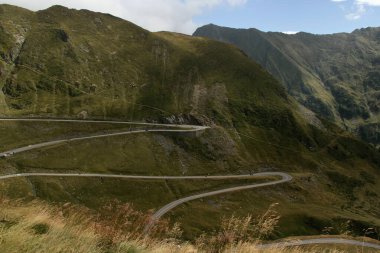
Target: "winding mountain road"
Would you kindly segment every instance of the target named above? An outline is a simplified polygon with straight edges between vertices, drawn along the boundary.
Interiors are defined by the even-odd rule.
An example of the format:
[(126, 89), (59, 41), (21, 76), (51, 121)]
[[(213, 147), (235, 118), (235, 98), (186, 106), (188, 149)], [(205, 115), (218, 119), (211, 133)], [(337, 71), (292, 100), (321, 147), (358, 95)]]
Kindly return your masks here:
[(349, 245), (361, 247), (366, 248), (379, 249), (380, 251), (380, 244), (361, 241), (351, 239), (339, 238), (316, 238), (312, 239), (305, 239), (286, 241), (282, 242), (263, 244), (257, 246), (261, 249), (278, 248), (291, 247), (308, 245), (323, 244), (334, 244)]
[[(224, 176), (204, 176), (200, 179), (225, 179), (248, 178), (253, 178), (262, 177), (277, 176), (281, 177), (281, 179), (274, 181), (256, 184), (247, 185), (228, 188), (194, 195), (175, 200), (175, 201), (171, 202), (164, 206), (154, 213), (149, 224), (146, 226), (145, 231), (149, 231), (149, 230), (154, 224), (156, 222), (165, 214), (177, 206), (186, 202), (193, 200), (232, 192), (251, 189), (256, 188), (275, 185), (280, 184), (291, 181), (293, 177), (288, 174), (280, 172), (261, 172), (263, 173), (258, 173), (250, 175), (240, 175)], [(193, 177), (187, 177), (184, 179), (189, 179)]]
[[(263, 172), (250, 175), (227, 175), (205, 176), (150, 176), (128, 175), (108, 174), (86, 173), (20, 173), (0, 176), (0, 180), (4, 180), (12, 178), (25, 177), (81, 177), (104, 178), (136, 179), (155, 180), (212, 180), (235, 179), (267, 177), (279, 177), (282, 178), (274, 181), (234, 187), (203, 193), (181, 198), (167, 204), (154, 213), (151, 220), (145, 229), (146, 232), (165, 214), (179, 205), (192, 200), (198, 199), (221, 194), (250, 189), (276, 185), (288, 182), (292, 180), (292, 176), (286, 173), (280, 172)], [(133, 130), (107, 134), (95, 135), (91, 135), (83, 137), (71, 138), (45, 142), (30, 145), (6, 151), (0, 152), (0, 157), (7, 157), (15, 154), (45, 147), (69, 142), (99, 138), (149, 132), (193, 132), (202, 131), (210, 128), (206, 126), (165, 124), (113, 121), (80, 120), (60, 119), (49, 119), (25, 118), (21, 119), (7, 118), (0, 118), (0, 121), (10, 121), (49, 122), (61, 122), (84, 123), (99, 123), (122, 124), (162, 127), (158, 129)], [(371, 243), (339, 238), (318, 238), (316, 239), (305, 239), (258, 245), (262, 249), (277, 247), (281, 247), (296, 246), (312, 244), (340, 244), (353, 245), (377, 249), (380, 249), (380, 244)]]
[(87, 173), (20, 173), (0, 176), (0, 180), (22, 177), (71, 177), (114, 178), (125, 179), (160, 180), (215, 180), (238, 179), (248, 179), (264, 177), (273, 177), (277, 176), (282, 178), (281, 179), (274, 181), (256, 184), (234, 187), (190, 196), (176, 200), (166, 205), (153, 214), (151, 221), (147, 226), (146, 230), (150, 230), (148, 229), (165, 214), (180, 204), (193, 200), (216, 195), (243, 190), (268, 186), (284, 183), (292, 180), (291, 176), (285, 173), (279, 172), (264, 172), (260, 173), (256, 173), (251, 175), (226, 175), (204, 176), (150, 176), (128, 175), (109, 174)]
[[(205, 130), (210, 127), (204, 126), (189, 125), (167, 124), (146, 123), (136, 122), (108, 121), (84, 120), (57, 119), (28, 119), (24, 118), (24, 119), (1, 118), (0, 121), (29, 122), (50, 122), (73, 123), (100, 123), (117, 124), (134, 125), (138, 125), (145, 126), (147, 129), (139, 130), (133, 130), (114, 133), (93, 135), (82, 137), (64, 139), (45, 142), (30, 145), (6, 151), (0, 152), (0, 157), (7, 157), (16, 154), (24, 152), (49, 146), (52, 146), (69, 142), (71, 142), (92, 139), (109, 137), (126, 135), (139, 133), (152, 132), (176, 132), (180, 133), (191, 132), (196, 132)], [(162, 129), (149, 129), (148, 126), (153, 127), (159, 127)]]

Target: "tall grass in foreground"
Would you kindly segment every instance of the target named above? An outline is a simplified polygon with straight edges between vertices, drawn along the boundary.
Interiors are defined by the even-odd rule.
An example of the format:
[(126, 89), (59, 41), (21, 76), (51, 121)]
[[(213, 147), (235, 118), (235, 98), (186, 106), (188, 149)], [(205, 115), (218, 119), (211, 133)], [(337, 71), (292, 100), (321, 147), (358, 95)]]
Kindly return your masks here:
[[(273, 232), (280, 217), (275, 210), (275, 205), (270, 206), (266, 212), (257, 217), (248, 216), (243, 218), (232, 217), (223, 219), (220, 230), (211, 235), (204, 234), (196, 240), (194, 244), (182, 242), (178, 239), (182, 234), (178, 224), (171, 225), (166, 221), (161, 221), (149, 235), (143, 233), (144, 226), (150, 218), (150, 214), (144, 214), (133, 209), (131, 205), (115, 202), (105, 207), (102, 212), (96, 213), (88, 209), (70, 204), (66, 204), (60, 207), (48, 205), (38, 201), (29, 202), (0, 200), (0, 253), (104, 253), (163, 252), (175, 252), (180, 253), (189, 252), (219, 252), (223, 253), (232, 252), (240, 253), (251, 252), (286, 253), (321, 252), (313, 249), (305, 251), (300, 248), (277, 248), (261, 250), (257, 245), (260, 239), (265, 239)], [(332, 249), (324, 252), (337, 253), (341, 251)]]

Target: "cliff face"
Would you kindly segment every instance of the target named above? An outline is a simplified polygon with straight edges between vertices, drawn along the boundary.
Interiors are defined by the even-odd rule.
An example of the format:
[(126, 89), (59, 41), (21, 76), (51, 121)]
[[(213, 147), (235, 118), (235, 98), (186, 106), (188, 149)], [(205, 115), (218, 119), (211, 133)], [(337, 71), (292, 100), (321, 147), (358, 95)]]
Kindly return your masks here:
[(255, 29), (235, 29), (208, 25), (198, 29), (193, 35), (211, 38), (230, 43), (237, 46), (271, 73), (285, 86), (288, 92), (302, 104), (318, 114), (335, 122), (360, 135), (363, 139), (376, 145), (380, 143), (379, 123), (380, 61), (380, 28), (370, 28), (357, 30), (349, 34), (345, 33), (328, 35), (316, 35), (305, 33), (300, 33), (293, 35), (288, 35), (281, 33), (265, 33)]

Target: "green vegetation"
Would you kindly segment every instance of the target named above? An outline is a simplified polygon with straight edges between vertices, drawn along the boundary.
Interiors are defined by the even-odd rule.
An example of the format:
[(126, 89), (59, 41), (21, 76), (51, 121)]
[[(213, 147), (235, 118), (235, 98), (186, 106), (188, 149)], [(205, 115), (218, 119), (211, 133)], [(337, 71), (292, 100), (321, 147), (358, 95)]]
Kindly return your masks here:
[[(351, 220), (376, 227), (380, 225), (379, 217), (380, 207), (376, 193), (380, 192), (379, 153), (372, 147), (358, 140), (332, 123), (317, 117), (301, 107), (286, 94), (286, 90), (268, 73), (235, 47), (219, 42), (172, 33), (151, 33), (126, 21), (105, 14), (72, 10), (57, 6), (38, 12), (32, 12), (7, 5), (0, 5), (0, 34), (5, 44), (1, 47), (0, 114), (8, 117), (25, 116), (108, 119), (207, 125), (212, 127), (199, 136), (164, 133), (160, 134), (146, 133), (73, 142), (23, 153), (0, 160), (1, 174), (24, 172), (105, 172), (146, 175), (196, 175), (239, 174), (269, 170), (284, 171), (294, 175), (295, 180), (287, 185), (236, 193), (193, 202), (177, 208), (168, 214), (172, 222), (180, 221), (184, 228), (183, 238), (194, 239), (203, 231), (213, 231), (221, 224), (215, 215), (230, 216), (233, 211), (240, 217), (252, 211), (260, 213), (273, 203), (279, 203), (281, 219), (273, 239), (291, 235), (319, 234), (336, 219), (343, 221)], [(105, 179), (85, 179), (33, 178), (20, 178), (0, 182), (0, 194), (13, 198), (40, 198), (58, 203), (71, 202), (99, 210), (106, 200), (114, 199), (134, 203), (139, 210), (156, 209), (173, 200), (194, 193), (249, 183), (245, 181), (167, 181), (129, 181)], [(38, 142), (129, 129), (128, 125), (69, 123), (1, 122), (0, 131), (1, 151)], [(335, 185), (350, 178), (343, 191)], [(318, 105), (322, 99), (313, 101)]]
[(355, 188), (360, 187), (364, 185), (364, 182), (357, 179), (348, 177), (344, 175), (340, 174), (336, 172), (330, 171), (331, 172), (327, 172), (327, 174), (331, 181), (335, 184), (336, 188), (346, 194), (353, 200), (354, 196), (353, 192)]
[(379, 118), (379, 101), (380, 69), (379, 58), (380, 48), (377, 42), (380, 34), (380, 28), (369, 28), (357, 30), (349, 34), (343, 33), (328, 35), (315, 35), (302, 32), (294, 35), (289, 35), (271, 32), (265, 33), (255, 29), (235, 29), (213, 25), (207, 25), (198, 29), (193, 35), (206, 37), (236, 45), (250, 57), (261, 65), (278, 79), (296, 100), (321, 116), (329, 119), (355, 133), (360, 129), (359, 135), (364, 140), (374, 144), (379, 144), (378, 136), (380, 130), (367, 127), (378, 122)]
[(79, 122), (75, 123), (57, 122), (25, 122), (10, 121), (6, 122), (1, 122), (0, 131), (1, 139), (0, 150), (8, 150), (14, 148), (51, 140), (56, 140), (68, 138), (73, 138), (85, 135), (91, 135), (127, 131), (142, 127), (134, 124), (109, 124), (100, 122), (93, 124), (83, 123)]
[(47, 224), (43, 223), (38, 223), (34, 225), (30, 228), (35, 231), (34, 232), (34, 233), (40, 235), (48, 233), (49, 229), (49, 226)]
[[(202, 235), (193, 243), (179, 241), (178, 237), (182, 231), (175, 225), (170, 227), (166, 222), (161, 222), (159, 231), (151, 231), (149, 237), (141, 231), (142, 226), (149, 216), (135, 210), (129, 204), (109, 206), (104, 206), (107, 215), (98, 214), (80, 206), (67, 203), (63, 205), (48, 205), (40, 201), (11, 203), (7, 200), (1, 200), (0, 221), (0, 228), (1, 246), (3, 252), (18, 252), (39, 253), (43, 252), (58, 253), (96, 253), (100, 252), (119, 253), (147, 253), (151, 252), (158, 253), (174, 252), (181, 253), (225, 252), (282, 253), (309, 253), (324, 252), (329, 253), (360, 252), (364, 251), (370, 253), (378, 251), (372, 249), (352, 246), (348, 247), (336, 245), (306, 246), (298, 247), (275, 247), (264, 249), (258, 248), (258, 243), (272, 233), (276, 226), (279, 218), (273, 206), (266, 211), (257, 216), (248, 215), (243, 218), (238, 218), (234, 216), (220, 220), (221, 228), (212, 235)], [(377, 243), (377, 241), (362, 237), (355, 240)], [(346, 239), (355, 239), (347, 236)], [(307, 236), (302, 239), (309, 239)]]

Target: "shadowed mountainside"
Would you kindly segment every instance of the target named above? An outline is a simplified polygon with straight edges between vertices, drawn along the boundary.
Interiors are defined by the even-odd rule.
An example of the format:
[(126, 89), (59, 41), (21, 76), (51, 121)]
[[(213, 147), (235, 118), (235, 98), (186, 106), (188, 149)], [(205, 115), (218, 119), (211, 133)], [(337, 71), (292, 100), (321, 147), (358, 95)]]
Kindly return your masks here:
[(194, 35), (206, 37), (233, 44), (237, 46), (253, 59), (259, 63), (279, 80), (293, 97), (302, 104), (318, 114), (335, 122), (358, 134), (365, 140), (376, 145), (380, 143), (379, 119), (380, 105), (380, 28), (369, 28), (357, 30), (351, 33), (343, 33), (328, 35), (315, 35), (301, 32), (294, 35), (272, 32), (265, 33), (255, 29), (237, 29), (208, 25), (197, 29)]
[[(34, 12), (8, 5), (0, 5), (0, 115), (8, 117), (25, 116), (132, 120), (137, 121), (196, 124), (211, 126), (202, 136), (194, 137), (153, 133), (69, 143), (52, 148), (27, 152), (0, 160), (1, 173), (34, 172), (87, 172), (150, 175), (204, 175), (241, 174), (265, 170), (290, 172), (295, 179), (291, 184), (263, 190), (242, 192), (190, 203), (171, 212), (168, 217), (183, 224), (186, 238), (192, 238), (203, 231), (211, 231), (219, 222), (219, 217), (236, 210), (236, 215), (245, 215), (248, 210), (258, 212), (274, 202), (280, 203), (282, 219), (276, 237), (291, 235), (320, 233), (326, 226), (337, 226), (347, 220), (355, 220), (352, 230), (359, 231), (364, 226), (379, 226), (380, 205), (377, 200), (380, 189), (379, 171), (380, 159), (378, 151), (325, 120), (319, 118), (292, 99), (278, 81), (234, 46), (212, 40), (165, 32), (151, 33), (131, 23), (110, 15), (55, 6), (43, 11)], [(175, 199), (197, 193), (234, 186), (235, 182), (152, 182), (136, 181), (132, 183), (111, 179), (104, 180), (84, 179), (33, 178), (2, 182), (0, 192), (17, 198), (29, 195), (53, 201), (80, 203), (95, 209), (111, 198), (133, 203), (141, 210), (157, 209)], [(2, 122), (0, 129), (1, 150), (72, 136), (76, 128), (80, 135), (111, 131), (108, 124), (63, 123)], [(124, 128), (112, 126), (112, 132)]]

